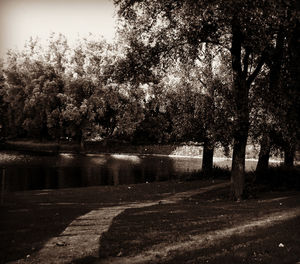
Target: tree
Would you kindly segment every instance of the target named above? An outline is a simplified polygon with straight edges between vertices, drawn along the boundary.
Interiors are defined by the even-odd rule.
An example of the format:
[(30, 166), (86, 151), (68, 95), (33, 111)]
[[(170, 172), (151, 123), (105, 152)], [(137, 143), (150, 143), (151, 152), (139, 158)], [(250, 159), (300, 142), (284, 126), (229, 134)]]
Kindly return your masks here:
[[(276, 39), (276, 45), (274, 46), (273, 51), (271, 49), (267, 65), (268, 69), (264, 70), (268, 72), (265, 72), (256, 83), (258, 87), (254, 90), (254, 94), (252, 99), (256, 105), (253, 109), (257, 112), (254, 116), (255, 116), (254, 122), (257, 123), (252, 126), (258, 128), (257, 122), (258, 123), (260, 127), (256, 133), (261, 137), (260, 142), (260, 148), (259, 157), (256, 170), (258, 171), (263, 170), (268, 168), (269, 159), (272, 143), (272, 134), (274, 134), (274, 126), (276, 123), (276, 118), (278, 118), (278, 113), (275, 116), (274, 113), (278, 112), (278, 96), (280, 94), (281, 78), (281, 73), (283, 60), (284, 48), (284, 34), (282, 26), (278, 33)], [(263, 113), (264, 114), (262, 119), (258, 119), (256, 116)]]
[(20, 136), (24, 136), (25, 132), (23, 128), (23, 124), (24, 118), (23, 112), (25, 101), (25, 95), (23, 87), (24, 85), (24, 75), (20, 67), (20, 63), (18, 59), (20, 55), (18, 52), (9, 51), (8, 54), (7, 60), (4, 66), (4, 76), (5, 80), (3, 92), (3, 100), (7, 103), (7, 107), (6, 111), (7, 121), (6, 125), (5, 130), (10, 132), (6, 136), (13, 137)]
[(168, 96), (166, 93), (165, 86), (163, 82), (155, 85), (144, 87), (145, 91), (144, 98), (143, 97), (142, 117), (140, 121), (134, 134), (134, 143), (151, 144), (155, 144), (168, 143), (170, 139), (171, 133), (171, 122), (170, 113), (166, 107), (167, 103), (166, 102)]
[(109, 44), (102, 39), (95, 39), (91, 34), (89, 38), (81, 40), (71, 52), (68, 58), (68, 66), (66, 70), (66, 85), (65, 92), (59, 96), (63, 102), (62, 115), (67, 135), (75, 138), (82, 143), (85, 139), (97, 136), (106, 139), (114, 137), (124, 138), (129, 139), (133, 134), (140, 118), (140, 106), (135, 99), (136, 95), (130, 90), (127, 83), (123, 83), (116, 82), (116, 77), (119, 73), (117, 64), (120, 63), (119, 52), (116, 45)]
[[(274, 40), (275, 44), (273, 48), (270, 46), (269, 56), (263, 74), (256, 83), (256, 89), (252, 96), (255, 107), (253, 108), (255, 111), (254, 116), (258, 122), (253, 127), (254, 137), (260, 137), (261, 147), (257, 166), (257, 170), (267, 169), (268, 165), (269, 156), (272, 145), (276, 145), (285, 152), (285, 164), (290, 167), (293, 163), (293, 155), (296, 143), (299, 136), (299, 119), (297, 107), (299, 99), (299, 92), (295, 89), (299, 71), (299, 67), (295, 62), (299, 57), (295, 43), (297, 43), (297, 24), (299, 21), (294, 13), (297, 9), (292, 5), (296, 3), (290, 2), (291, 5), (286, 6), (286, 12), (281, 15), (279, 27)], [(294, 50), (292, 56), (290, 50)], [(258, 118), (260, 116), (263, 118)]]
[[(93, 40), (91, 35), (91, 39), (84, 39), (78, 42), (76, 46), (72, 49), (70, 49), (68, 56), (64, 55), (56, 55), (57, 66), (61, 65), (60, 61), (64, 58), (67, 64), (65, 78), (65, 91), (58, 95), (62, 103), (61, 112), (61, 119), (65, 132), (64, 132), (68, 137), (76, 139), (83, 146), (84, 140), (89, 136), (94, 136), (102, 132), (102, 130), (99, 124), (105, 114), (105, 95), (103, 99), (106, 84), (103, 80), (102, 71), (103, 73), (103, 66), (106, 62), (106, 58), (105, 54), (107, 46), (104, 40)], [(59, 49), (53, 49), (56, 51)]]

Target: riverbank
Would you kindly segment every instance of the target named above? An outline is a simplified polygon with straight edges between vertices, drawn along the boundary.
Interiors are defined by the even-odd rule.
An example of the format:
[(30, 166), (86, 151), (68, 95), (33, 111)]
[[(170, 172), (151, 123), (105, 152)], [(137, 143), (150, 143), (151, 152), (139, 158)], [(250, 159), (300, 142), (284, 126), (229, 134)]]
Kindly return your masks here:
[[(94, 141), (85, 142), (84, 147), (77, 143), (64, 141), (58, 142), (42, 142), (30, 140), (16, 140), (14, 141), (7, 141), (1, 145), (0, 149), (5, 150), (26, 151), (26, 152), (50, 154), (65, 153), (97, 154), (110, 154), (114, 153), (148, 155), (164, 155), (174, 157), (191, 157), (202, 158), (203, 150), (203, 146), (199, 144), (189, 144), (149, 145), (135, 145), (114, 141), (92, 142)], [(259, 146), (248, 145), (246, 151), (246, 159), (251, 160), (258, 160)], [(233, 154), (231, 152), (226, 156), (222, 148), (217, 148), (214, 152), (214, 158), (227, 159)], [(272, 155), (270, 158), (270, 162), (281, 162), (283, 158)]]
[(30, 140), (17, 140), (15, 141), (7, 141), (2, 145), (2, 149), (9, 150), (24, 151), (33, 152), (56, 153), (89, 153), (93, 154), (102, 153), (112, 153), (135, 154), (148, 154), (171, 155), (191, 156), (195, 156), (199, 157), (202, 156), (202, 146), (198, 145), (134, 145), (121, 142), (114, 141), (96, 142), (89, 141), (84, 143), (84, 147), (77, 143), (73, 142), (68, 142), (64, 141), (60, 142), (41, 142)]
[[(64, 249), (68, 246), (68, 235), (64, 238), (64, 234), (75, 228), (78, 234), (88, 234), (93, 226), (85, 223), (86, 219), (92, 219), (92, 213), (107, 208), (126, 208), (116, 214), (108, 228), (96, 241), (99, 251), (81, 255), (70, 263), (276, 263), (297, 263), (300, 259), (300, 211), (300, 192), (291, 191), (258, 193), (256, 198), (243, 201), (239, 203), (231, 201), (228, 197), (229, 187), (214, 189), (204, 192), (198, 191), (226, 181), (203, 180), (188, 182), (164, 182), (145, 184), (37, 191), (6, 193), (0, 208), (1, 212), (0, 223), (1, 232), (0, 247), (0, 263), (36, 263), (38, 254), (50, 243), (53, 250), (46, 260), (51, 264), (51, 255), (55, 254), (60, 263), (65, 263)], [(198, 194), (168, 203), (168, 198), (183, 192), (197, 190)], [(82, 245), (81, 252), (89, 252), (82, 240), (78, 241)], [(61, 241), (51, 244), (53, 237), (60, 237)], [(136, 204), (137, 206), (129, 208), (127, 204)], [(148, 201), (155, 201), (148, 205)], [(104, 218), (108, 217), (107, 212)]]

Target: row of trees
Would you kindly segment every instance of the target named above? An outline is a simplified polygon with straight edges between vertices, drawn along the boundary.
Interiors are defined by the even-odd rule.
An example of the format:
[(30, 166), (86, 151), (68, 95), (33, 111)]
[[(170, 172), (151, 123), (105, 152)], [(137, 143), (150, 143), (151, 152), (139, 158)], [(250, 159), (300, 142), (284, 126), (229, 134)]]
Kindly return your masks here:
[(281, 147), (285, 152), (285, 164), (292, 164), (299, 134), (299, 92), (297, 88), (299, 75), (299, 56), (298, 39), (299, 23), (296, 2), (291, 0), (237, 1), (175, 1), (171, 0), (155, 1), (115, 0), (120, 16), (119, 40), (114, 44), (109, 44), (102, 40), (86, 39), (80, 41), (72, 49), (62, 35), (51, 35), (47, 49), (41, 48), (38, 41), (30, 40), (22, 52), (11, 51), (1, 68), (0, 85), (1, 116), (2, 134), (7, 137), (33, 137), (57, 139), (71, 137), (80, 141), (96, 137), (105, 138), (116, 138), (138, 143), (160, 143), (190, 141), (202, 142), (204, 146), (203, 159), (203, 169), (207, 174), (211, 171), (214, 148), (218, 145), (233, 147), (232, 180), (232, 193), (236, 199), (241, 199), (244, 187), (245, 149), (249, 139), (261, 144), (258, 169), (266, 168), (272, 147)]
[[(231, 77), (231, 88), (233, 112), (232, 126), (233, 148), (231, 181), (233, 194), (236, 199), (240, 199), (244, 189), (245, 151), (249, 135), (260, 139), (262, 147), (261, 159), (259, 163), (260, 168), (267, 163), (272, 143), (280, 141), (285, 147), (285, 160), (287, 164), (292, 163), (296, 144), (299, 137), (299, 93), (298, 89), (299, 79), (299, 6), (296, 0), (281, 0), (277, 1), (267, 0), (210, 1), (206, 0), (195, 1), (151, 0), (114, 0), (118, 7), (118, 13), (123, 19), (125, 26), (125, 34), (131, 47), (142, 46), (144, 50), (148, 50), (149, 58), (145, 65), (152, 65), (154, 72), (157, 65), (165, 65), (165, 61), (176, 60), (195, 65), (202, 60), (203, 45), (211, 45), (224, 55), (228, 72)], [(135, 59), (138, 66), (143, 58)], [(213, 142), (205, 140), (210, 146)], [(208, 91), (207, 95), (213, 95)], [(215, 116), (211, 115), (212, 121)]]

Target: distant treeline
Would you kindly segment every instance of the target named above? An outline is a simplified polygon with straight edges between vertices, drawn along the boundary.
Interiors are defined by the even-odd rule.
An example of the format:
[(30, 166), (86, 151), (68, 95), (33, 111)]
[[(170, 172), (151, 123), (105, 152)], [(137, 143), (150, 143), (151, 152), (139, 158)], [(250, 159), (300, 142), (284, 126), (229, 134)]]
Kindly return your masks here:
[[(196, 81), (187, 78), (179, 69), (175, 69), (163, 78), (158, 76), (146, 85), (140, 85), (138, 81), (126, 80), (132, 65), (125, 65), (125, 60), (116, 46), (109, 44), (102, 40), (82, 40), (74, 47), (69, 47), (63, 35), (52, 35), (46, 48), (40, 46), (38, 41), (31, 39), (22, 51), (10, 51), (1, 67), (1, 88), (0, 92), (1, 108), (1, 136), (7, 138), (32, 138), (44, 140), (70, 139), (79, 141), (95, 139), (101, 140), (115, 138), (129, 142), (152, 143), (163, 143), (189, 141), (203, 142), (204, 139), (213, 135), (226, 146), (230, 143), (230, 128), (232, 121), (228, 100), (230, 91), (228, 85), (223, 85), (220, 80), (215, 79), (211, 82), (214, 88), (214, 100), (206, 92), (205, 87), (195, 85)], [(211, 120), (210, 111), (214, 111), (214, 120)]]

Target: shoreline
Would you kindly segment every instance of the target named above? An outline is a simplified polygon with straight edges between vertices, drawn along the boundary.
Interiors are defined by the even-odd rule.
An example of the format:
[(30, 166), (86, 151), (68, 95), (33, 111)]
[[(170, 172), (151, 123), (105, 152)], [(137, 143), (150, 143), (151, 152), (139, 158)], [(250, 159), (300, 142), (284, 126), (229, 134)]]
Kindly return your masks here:
[[(27, 152), (35, 154), (43, 154), (48, 155), (65, 154), (102, 155), (116, 154), (125, 155), (134, 155), (157, 156), (166, 156), (172, 158), (185, 158), (202, 159), (203, 147), (199, 145), (170, 144), (166, 145), (133, 145), (121, 143), (117, 144), (115, 142), (111, 144), (103, 142), (86, 142), (84, 148), (81, 148), (80, 144), (71, 142), (37, 142), (30, 140), (8, 141), (0, 145), (0, 151), (16, 151)], [(251, 144), (247, 148), (246, 161), (258, 161), (258, 151), (254, 149)], [(214, 155), (214, 161), (231, 160), (231, 157), (226, 157), (221, 148), (216, 148)], [(280, 157), (271, 156), (269, 162), (274, 163), (282, 163), (283, 159)]]
[[(179, 158), (186, 159), (184, 158), (193, 159), (202, 159), (202, 156), (198, 155), (197, 156), (179, 155), (158, 154), (149, 154), (129, 153), (86, 153), (83, 155), (88, 156), (98, 156), (103, 155), (126, 156), (149, 156), (162, 157)], [(214, 161), (228, 161), (233, 159), (230, 157), (215, 157), (214, 155), (213, 160)], [(279, 160), (274, 159), (270, 159), (269, 162), (272, 163), (281, 163), (284, 161), (281, 159), (277, 159)], [(247, 158), (244, 160), (249, 161), (257, 162), (259, 160), (256, 158)], [(67, 154), (69, 153), (59, 153), (60, 155)]]

